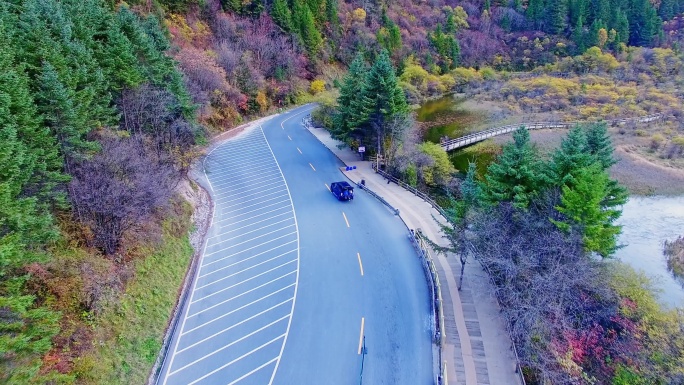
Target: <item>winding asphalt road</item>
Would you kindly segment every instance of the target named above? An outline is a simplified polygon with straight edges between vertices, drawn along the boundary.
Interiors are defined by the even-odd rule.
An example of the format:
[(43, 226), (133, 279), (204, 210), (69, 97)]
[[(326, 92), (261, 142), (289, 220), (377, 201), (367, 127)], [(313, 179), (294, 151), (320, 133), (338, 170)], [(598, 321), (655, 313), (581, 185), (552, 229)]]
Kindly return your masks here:
[(421, 266), (401, 220), (375, 199), (357, 188), (354, 201), (339, 203), (328, 190), (329, 183), (345, 179), (339, 170), (342, 164), (301, 125), (301, 119), (312, 107), (304, 106), (276, 117), (225, 142), (209, 154), (205, 162), (205, 170), (215, 204), (215, 211), (205, 248), (188, 302), (184, 307), (158, 382), (162, 384), (430, 384), (432, 380), (432, 347), (430, 339), (429, 296)]

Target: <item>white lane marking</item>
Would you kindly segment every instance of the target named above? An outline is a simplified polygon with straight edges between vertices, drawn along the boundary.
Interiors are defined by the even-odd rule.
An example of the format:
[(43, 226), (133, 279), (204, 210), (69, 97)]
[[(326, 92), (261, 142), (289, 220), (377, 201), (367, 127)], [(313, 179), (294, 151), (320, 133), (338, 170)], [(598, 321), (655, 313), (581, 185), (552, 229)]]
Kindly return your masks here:
[(254, 203), (248, 205), (244, 205), (239, 208), (240, 209), (226, 210), (222, 210), (222, 214), (228, 214), (238, 212), (240, 212), (242, 208), (247, 208), (261, 205), (267, 202), (273, 201), (278, 199), (282, 199), (287, 196), (283, 195), (279, 195), (281, 196), (276, 196)]
[(293, 296), (292, 307), (290, 312), (290, 316), (281, 349), (278, 355), (278, 358), (268, 385), (272, 385), (274, 379), (288, 338), (297, 297), (300, 266), (300, 241), (297, 220), (294, 206), (288, 184), (270, 145), (263, 131), (263, 127), (260, 126), (261, 133), (265, 141), (275, 160), (277, 165), (281, 172), (281, 176), (290, 196), (290, 202), (293, 214), (295, 217), (295, 223), (297, 235), (297, 255), (296, 280), (295, 291)]
[(314, 170), (312, 171), (316, 171), (316, 170), (312, 164), (310, 163), (309, 162), (310, 167)]
[[(275, 215), (243, 226), (229, 230), (219, 234), (209, 237), (207, 239), (211, 239), (223, 236), (227, 234), (247, 228), (253, 226), (257, 224), (271, 220), (280, 216), (287, 215), (291, 213), (289, 212), (282, 212), (284, 213), (277, 214)], [(288, 219), (292, 219), (294, 217), (288, 217)], [(213, 245), (212, 243), (210, 246)]]
[(252, 155), (256, 153), (264, 152), (264, 148), (260, 146), (264, 143), (261, 143), (257, 140), (251, 143), (242, 143), (236, 142), (233, 144), (240, 145), (235, 147), (228, 155), (218, 156), (217, 159), (223, 161), (229, 159), (238, 159), (236, 158), (244, 159), (246, 155)]
[(231, 190), (226, 188), (226, 194), (216, 194), (217, 198), (223, 197), (227, 195), (240, 196), (251, 195), (250, 193), (263, 191), (263, 189), (267, 187), (276, 185), (281, 186), (283, 182), (275, 180), (277, 181), (270, 180), (272, 181), (265, 180), (257, 184), (252, 185), (248, 185), (240, 189)]
[[(213, 152), (223, 146), (228, 142), (225, 142), (212, 149), (202, 161), (203, 171), (206, 180), (212, 193), (216, 193), (210, 179), (207, 174), (207, 161)], [(172, 337), (173, 348), (173, 352), (169, 361), (164, 378), (163, 385), (167, 384), (170, 369), (173, 364), (178, 346), (180, 335), (174, 341)], [(173, 335), (178, 330), (182, 331), (185, 327), (185, 325), (190, 305), (184, 307), (185, 308), (183, 312), (184, 315), (179, 329), (174, 330)], [(199, 257), (199, 263), (201, 267), (204, 260), (204, 253), (206, 250), (207, 241), (205, 238), (203, 245), (203, 250)], [(212, 211), (210, 225), (211, 229), (215, 224), (215, 211), (212, 206)], [(194, 290), (196, 285), (197, 279), (193, 279), (192, 286), (190, 293), (190, 301), (194, 295)], [(251, 130), (245, 133), (245, 135), (251, 134), (255, 131)]]
[(284, 253), (276, 256), (269, 259), (253, 265), (231, 274), (209, 282), (203, 285), (198, 287), (197, 289), (201, 289), (203, 288), (232, 277), (241, 273), (248, 271), (271, 261), (281, 258), (291, 252), (287, 252), (289, 253)]
[[(278, 177), (278, 174), (265, 174), (266, 171), (262, 170), (255, 170), (255, 172), (248, 175), (242, 174), (240, 178), (224, 179), (219, 180), (220, 183), (214, 183), (218, 187), (229, 186), (233, 187), (242, 186), (246, 184), (253, 184), (259, 181), (266, 179)], [(258, 175), (253, 177), (249, 175)], [(235, 182), (237, 180), (240, 182)]]
[(252, 195), (254, 196), (254, 198), (243, 200), (240, 202), (232, 204), (227, 205), (221, 204), (222, 209), (226, 209), (235, 206), (240, 206), (246, 203), (248, 203), (266, 197), (276, 194), (285, 192), (284, 189), (281, 191), (273, 191), (267, 194), (256, 195)]
[(220, 367), (188, 384), (188, 385), (192, 385), (217, 372), (248, 356), (261, 349), (286, 336), (286, 334), (283, 334), (260, 346), (238, 358)]
[(217, 197), (221, 197), (226, 195), (243, 193), (247, 191), (261, 191), (264, 187), (271, 186), (275, 184), (281, 184), (282, 182), (278, 180), (265, 180), (255, 184), (248, 184), (246, 188), (234, 189), (224, 188), (227, 193), (221, 194), (216, 194)]
[(262, 161), (261, 159), (254, 160), (254, 163), (242, 164), (243, 163), (231, 164), (223, 163), (214, 165), (215, 169), (210, 171), (210, 175), (219, 178), (223, 178), (227, 176), (231, 179), (238, 179), (242, 177), (240, 172), (244, 172), (254, 170), (255, 168), (264, 169), (270, 169), (273, 165), (272, 159), (264, 157)]
[(364, 331), (365, 318), (363, 317), (362, 316), (361, 323), (360, 336), (359, 340), (358, 353), (360, 355), (362, 351), (362, 343), (363, 339)]
[[(227, 313), (223, 314), (216, 318), (212, 319), (189, 330), (182, 333), (181, 336), (185, 335), (194, 331), (223, 318), (241, 309), (246, 307), (246, 305)], [(270, 311), (292, 300), (292, 297), (291, 297), (267, 309), (253, 315), (235, 324), (236, 326), (253, 319)]]
[[(241, 213), (227, 218), (222, 219), (216, 222), (218, 223), (225, 222), (225, 221), (230, 220), (244, 216), (252, 213), (257, 212), (265, 208), (276, 206), (286, 201), (280, 201), (271, 204), (260, 207), (250, 211)], [(288, 206), (283, 206), (279, 208), (284, 208)], [(249, 217), (252, 218), (252, 216)]]
[[(228, 299), (206, 308), (204, 308), (201, 310), (188, 316), (190, 318), (203, 313), (207, 311), (245, 295), (258, 289), (266, 286), (272, 283), (294, 274), (294, 271), (293, 271), (256, 287), (247, 291), (243, 292)], [(289, 285), (282, 288), (261, 298), (264, 298), (293, 286), (295, 285), (293, 283)]]
[(288, 134), (287, 136), (290, 141), (292, 140), (292, 139)]
[(357, 252), (357, 256), (360, 268), (361, 276), (364, 276), (363, 266), (362, 263), (360, 255), (361, 254)]
[[(230, 249), (243, 244), (248, 243), (254, 240), (265, 237), (272, 234), (283, 230), (294, 226), (294, 224), (286, 226), (285, 226), (267, 233), (254, 237), (238, 243), (233, 244), (229, 246), (215, 251), (210, 253), (206, 254), (207, 256), (212, 255), (223, 252)], [(294, 232), (290, 233), (287, 234), (293, 234)]]
[(327, 188), (330, 193), (331, 191), (330, 187), (326, 184), (324, 184), (326, 188)]
[[(198, 276), (198, 279), (205, 277), (235, 265), (262, 255), (296, 242), (295, 240), (279, 245), (270, 249), (254, 255), (247, 258), (242, 259), (229, 265), (211, 271)], [(288, 251), (291, 252), (297, 250), (295, 249)], [(233, 254), (238, 255), (239, 253)]]
[(239, 238), (248, 234), (256, 232), (273, 226), (277, 224), (285, 222), (291, 219), (292, 219), (292, 217), (288, 217), (288, 218), (283, 219), (269, 224), (256, 229), (241, 233), (240, 235), (237, 235), (233, 237), (227, 238), (217, 242), (212, 243), (209, 247), (215, 246), (226, 242), (235, 239)]
[[(280, 208), (274, 209), (261, 214), (255, 215), (253, 216), (239, 221), (233, 222), (227, 225), (220, 226), (219, 229), (225, 228), (230, 226), (231, 225), (251, 220), (255, 218), (275, 212), (279, 210), (280, 210), (288, 208), (286, 206)], [(222, 221), (218, 221), (215, 223), (220, 223), (226, 221), (224, 220), (220, 220)], [(291, 209), (285, 212), (287, 213), (291, 213)]]
[(350, 227), (350, 225), (347, 218), (345, 213), (343, 211), (342, 214), (344, 218), (346, 224), (349, 229)]
[(235, 284), (229, 286), (217, 291), (211, 293), (207, 295), (193, 300), (190, 304), (196, 303), (203, 300), (214, 296), (225, 291), (226, 291), (262, 276), (288, 265), (297, 260), (292, 260), (258, 274)]
[[(288, 117), (282, 121), (281, 122), (281, 128), (284, 129), (284, 122), (294, 117), (310, 111), (314, 109), (314, 107), (310, 108), (296, 113)], [(263, 127), (260, 126), (261, 129), (263, 134)], [(276, 364), (276, 368), (277, 370), (277, 366)]]
[(193, 365), (224, 350), (233, 345), (252, 336), (257, 333), (260, 332), (278, 322), (274, 322), (263, 327), (228, 344), (196, 360), (191, 362), (180, 368), (171, 373), (172, 375)]
[(260, 370), (269, 365), (278, 359), (278, 357), (276, 357), (271, 360), (254, 369), (251, 371), (240, 377), (234, 381), (229, 383), (228, 385), (233, 385), (242, 380), (250, 376), (256, 372)]
[[(217, 178), (213, 178), (219, 182), (248, 181), (246, 182), (252, 181), (252, 179), (246, 180), (248, 176), (255, 175), (260, 175), (266, 172), (274, 173), (272, 174), (277, 175), (276, 173), (277, 169), (273, 165), (273, 161), (269, 162), (265, 162), (261, 167), (235, 167), (232, 165), (225, 166), (229, 169), (220, 175), (215, 175)], [(237, 175), (236, 172), (241, 172)]]
[(301, 150), (297, 147), (298, 152), (301, 154), (303, 154)]
[[(217, 203), (222, 204), (232, 202), (238, 202), (239, 205), (243, 198), (248, 197), (254, 197), (257, 199), (262, 196), (260, 193), (274, 190), (281, 189), (283, 186), (274, 186), (276, 187), (271, 187), (252, 194), (247, 195), (243, 194), (236, 197), (235, 194), (224, 195), (223, 198), (217, 198), (216, 201)], [(224, 199), (226, 198), (236, 198), (234, 199)]]
[[(288, 234), (265, 242), (261, 244), (235, 253), (215, 260), (211, 262), (205, 264), (201, 266), (203, 268), (223, 260), (231, 258), (240, 254), (245, 251), (247, 251), (272, 242), (279, 239), (284, 238), (289, 235), (291, 235), (292, 234)], [(275, 248), (281, 247), (291, 243), (295, 242), (295, 240), (280, 244), (276, 247)]]
[[(198, 345), (219, 335), (237, 326), (237, 324), (236, 324), (222, 330), (213, 334), (182, 349), (178, 351), (179, 354), (184, 351)], [(264, 327), (265, 328), (282, 320), (288, 316), (286, 315)], [(182, 370), (184, 368), (179, 368), (178, 371)], [(248, 335), (244, 337), (248, 337), (250, 335)], [(258, 331), (262, 330), (261, 328), (260, 330), (256, 330)], [(189, 364), (187, 366), (191, 365), (193, 364)]]

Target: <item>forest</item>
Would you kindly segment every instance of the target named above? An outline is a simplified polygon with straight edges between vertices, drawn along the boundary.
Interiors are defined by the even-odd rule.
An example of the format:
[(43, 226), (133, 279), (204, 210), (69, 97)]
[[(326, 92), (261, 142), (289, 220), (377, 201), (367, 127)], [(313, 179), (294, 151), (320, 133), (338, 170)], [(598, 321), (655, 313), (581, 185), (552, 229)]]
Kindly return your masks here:
[[(401, 177), (413, 185), (446, 187), (458, 200), (452, 221), (501, 242), (484, 245), (475, 237), (454, 239), (454, 247), (480, 252), (500, 286), (500, 297), (513, 306), (525, 298), (527, 279), (535, 285), (578, 268), (587, 280), (568, 284), (580, 290), (559, 293), (581, 302), (583, 307), (565, 308), (553, 301), (534, 315), (507, 314), (520, 332), (514, 336), (524, 352), (529, 378), (564, 383), (580, 381), (620, 384), (682, 383), (681, 316), (660, 310), (643, 278), (619, 269), (612, 276), (586, 255), (609, 257), (615, 247), (614, 209), (624, 198), (624, 191), (604, 174), (611, 160), (605, 143), (587, 158), (578, 153), (605, 140), (600, 129), (575, 129), (550, 161), (536, 153), (520, 130), (514, 145), (504, 148), (500, 162), (527, 161), (535, 172), (522, 186), (510, 186), (506, 174), (513, 164), (502, 164), (486, 182), (460, 181), (440, 146), (421, 142), (415, 132), (410, 105), (449, 92), (479, 93), (510, 104), (512, 112), (527, 110), (590, 117), (659, 112), (681, 117), (682, 100), (673, 75), (681, 72), (684, 0), (471, 0), (400, 1), (292, 0), (4, 0), (0, 6), (0, 383), (139, 383), (145, 381), (160, 349), (163, 333), (193, 252), (188, 239), (193, 203), (185, 199), (199, 190), (186, 176), (210, 137), (257, 117), (313, 100), (322, 103), (314, 118), (353, 147), (360, 139), (371, 143)], [(533, 261), (496, 252), (508, 238), (521, 248), (532, 242), (530, 232), (546, 229), (561, 258), (539, 270)], [(661, 156), (684, 157), (683, 137), (674, 126), (648, 136)], [(542, 330), (539, 316), (550, 312), (562, 318)], [(578, 209), (577, 202), (588, 199), (596, 203), (588, 213)], [(491, 223), (508, 223), (505, 233), (491, 227)]]

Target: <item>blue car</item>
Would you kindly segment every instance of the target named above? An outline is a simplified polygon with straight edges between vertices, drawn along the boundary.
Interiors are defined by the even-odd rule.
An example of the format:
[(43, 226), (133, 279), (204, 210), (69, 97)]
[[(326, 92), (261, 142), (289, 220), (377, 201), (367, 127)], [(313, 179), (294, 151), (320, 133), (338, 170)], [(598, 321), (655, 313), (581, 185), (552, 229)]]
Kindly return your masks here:
[(353, 187), (349, 183), (345, 181), (339, 182), (334, 182), (330, 184), (330, 189), (332, 193), (338, 200), (342, 201), (353, 200), (354, 196), (353, 191)]

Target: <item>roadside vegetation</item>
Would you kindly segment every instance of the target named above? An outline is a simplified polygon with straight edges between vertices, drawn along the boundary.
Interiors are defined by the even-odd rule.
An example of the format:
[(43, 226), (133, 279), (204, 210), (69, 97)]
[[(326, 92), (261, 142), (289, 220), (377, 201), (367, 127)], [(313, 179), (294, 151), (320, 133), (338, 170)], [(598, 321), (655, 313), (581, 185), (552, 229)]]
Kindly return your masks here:
[[(383, 156), (382, 165), (414, 186), (459, 197), (460, 183), (446, 153), (438, 145), (423, 142), (409, 111), (412, 104), (455, 91), (477, 103), (496, 105), (495, 121), (605, 119), (661, 113), (674, 117), (654, 126), (607, 128), (626, 141), (617, 144), (652, 160), (679, 167), (684, 157), (681, 122), (683, 0), (466, 1), (448, 4), (444, 1), (278, 0), (132, 0), (125, 2), (98, 0), (10, 0), (0, 5), (0, 383), (140, 383), (149, 374), (192, 252), (188, 242), (191, 208), (181, 193), (188, 190), (187, 173), (209, 137), (253, 118), (316, 99), (322, 104), (312, 117), (352, 147), (366, 145), (370, 154)], [(456, 203), (450, 206), (476, 222), (490, 214), (495, 221), (509, 213), (524, 238), (533, 224), (551, 233), (568, 263), (604, 284), (582, 282), (570, 298), (588, 294), (600, 305), (612, 304), (612, 310), (591, 310), (592, 319), (627, 342), (627, 334), (605, 320), (617, 313), (629, 319), (646, 338), (630, 359), (578, 353), (576, 347), (600, 334), (566, 334), (566, 328), (515, 337), (518, 344), (533, 342), (527, 364), (530, 378), (576, 378), (578, 364), (587, 375), (616, 384), (650, 383), (659, 369), (663, 379), (679, 379), (672, 354), (682, 341), (674, 337), (660, 344), (681, 323), (676, 314), (659, 311), (641, 278), (626, 273), (610, 280), (589, 254), (611, 255), (615, 204), (622, 199), (622, 190), (605, 175), (606, 165), (583, 164), (562, 180), (545, 165), (560, 162), (555, 155), (542, 161), (520, 132), (520, 156), (547, 171), (508, 191), (505, 167), (499, 169), (499, 182), (486, 182), (468, 210)], [(577, 309), (552, 308), (581, 333), (589, 326), (577, 317)], [(564, 146), (577, 146), (592, 129), (577, 128)], [(521, 278), (493, 268), (501, 282)], [(552, 317), (523, 319), (542, 328)], [(585, 212), (578, 201), (600, 202)], [(529, 277), (545, 277), (546, 271), (530, 270)], [(553, 223), (542, 217), (552, 213)]]
[(450, 250), (465, 259), (475, 258), (485, 267), (493, 280), (497, 296), (518, 352), (526, 379), (530, 384), (639, 384), (680, 383), (684, 378), (684, 340), (681, 333), (684, 327), (684, 314), (677, 310), (664, 310), (658, 304), (649, 279), (635, 272), (629, 267), (611, 259), (620, 229), (614, 223), (626, 198), (625, 189), (608, 177), (607, 170), (613, 162), (611, 145), (604, 125), (591, 125), (572, 129), (549, 158), (544, 159), (530, 142), (526, 129), (516, 131), (513, 143), (505, 145), (502, 153), (488, 169), (483, 180), (478, 181), (472, 164), (448, 211), (452, 226), (442, 228), (451, 244)]

